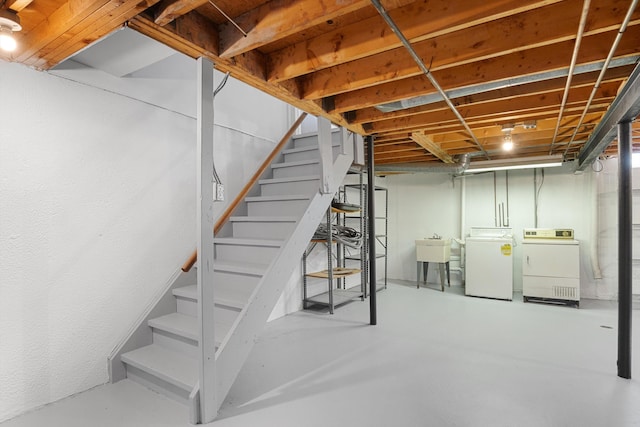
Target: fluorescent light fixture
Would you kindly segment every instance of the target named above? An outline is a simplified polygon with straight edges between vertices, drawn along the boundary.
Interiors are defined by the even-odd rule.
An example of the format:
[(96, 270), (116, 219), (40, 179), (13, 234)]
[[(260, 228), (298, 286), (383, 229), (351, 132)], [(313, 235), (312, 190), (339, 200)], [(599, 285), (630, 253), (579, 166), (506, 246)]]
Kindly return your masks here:
[(476, 173), (480, 172), (493, 171), (517, 169), (542, 168), (562, 166), (563, 157), (560, 153), (556, 155), (527, 157), (514, 159), (505, 159), (482, 161), (472, 161), (464, 173)]

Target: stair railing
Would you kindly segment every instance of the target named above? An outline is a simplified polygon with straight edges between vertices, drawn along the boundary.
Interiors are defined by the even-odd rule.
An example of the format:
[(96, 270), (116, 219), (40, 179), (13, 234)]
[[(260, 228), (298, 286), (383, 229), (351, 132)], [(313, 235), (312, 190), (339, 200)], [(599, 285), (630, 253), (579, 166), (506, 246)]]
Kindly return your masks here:
[[(303, 112), (298, 118), (276, 146), (263, 162), (251, 178), (237, 195), (221, 216), (215, 223), (213, 232), (215, 236), (226, 223), (240, 204), (246, 197), (254, 186), (274, 160), (276, 156), (280, 153), (285, 145), (290, 139), (306, 117), (307, 113)], [(188, 272), (193, 266), (197, 260), (197, 250), (195, 250), (181, 268), (183, 272)]]

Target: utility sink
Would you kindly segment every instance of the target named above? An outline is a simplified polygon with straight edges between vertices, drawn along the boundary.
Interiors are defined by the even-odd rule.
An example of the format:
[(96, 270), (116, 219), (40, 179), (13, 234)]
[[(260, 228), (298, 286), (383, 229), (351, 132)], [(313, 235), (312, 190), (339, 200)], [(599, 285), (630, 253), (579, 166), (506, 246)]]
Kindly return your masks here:
[(426, 262), (437, 262), (442, 263), (449, 262), (451, 249), (451, 239), (424, 239), (415, 241), (416, 247), (416, 255), (417, 261)]

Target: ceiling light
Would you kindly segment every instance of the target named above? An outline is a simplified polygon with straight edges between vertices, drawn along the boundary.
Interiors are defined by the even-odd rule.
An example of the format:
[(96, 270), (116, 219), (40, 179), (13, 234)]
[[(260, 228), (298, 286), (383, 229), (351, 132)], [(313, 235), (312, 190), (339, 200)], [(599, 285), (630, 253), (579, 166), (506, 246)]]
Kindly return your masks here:
[(472, 161), (465, 172), (468, 173), (476, 173), (480, 172), (504, 170), (518, 169), (539, 168), (554, 167), (561, 166), (563, 162), (563, 156), (559, 153), (558, 155), (525, 157), (514, 159), (506, 159), (482, 161)]
[(10, 10), (2, 9), (4, 10), (0, 10), (0, 49), (10, 52), (16, 50), (17, 44), (13, 36), (13, 33), (21, 30), (20, 20), (16, 13)]
[(531, 120), (527, 121), (524, 121), (523, 126), (524, 129), (536, 129), (537, 125), (537, 124), (536, 120)]
[(511, 132), (515, 128), (515, 124), (513, 123), (507, 123), (502, 125), (502, 132)]
[(514, 145), (512, 139), (512, 137), (510, 133), (507, 133), (504, 137), (502, 148), (505, 151), (510, 151), (512, 150)]

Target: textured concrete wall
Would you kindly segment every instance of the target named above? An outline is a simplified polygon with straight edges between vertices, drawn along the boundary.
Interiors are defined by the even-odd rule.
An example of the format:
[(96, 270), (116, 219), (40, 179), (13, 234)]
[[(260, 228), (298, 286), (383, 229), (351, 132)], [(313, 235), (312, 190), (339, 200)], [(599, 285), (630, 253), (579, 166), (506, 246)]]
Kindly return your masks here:
[[(0, 62), (0, 235), (0, 421), (108, 381), (107, 356), (195, 247), (195, 119), (181, 107), (185, 102), (154, 103), (166, 81), (155, 77), (117, 80), (96, 70), (68, 70), (55, 75), (34, 71), (22, 66)], [(216, 101), (216, 163), (231, 199), (288, 127), (286, 105), (231, 81)], [(172, 83), (166, 97), (195, 96), (194, 83), (187, 78)]]

